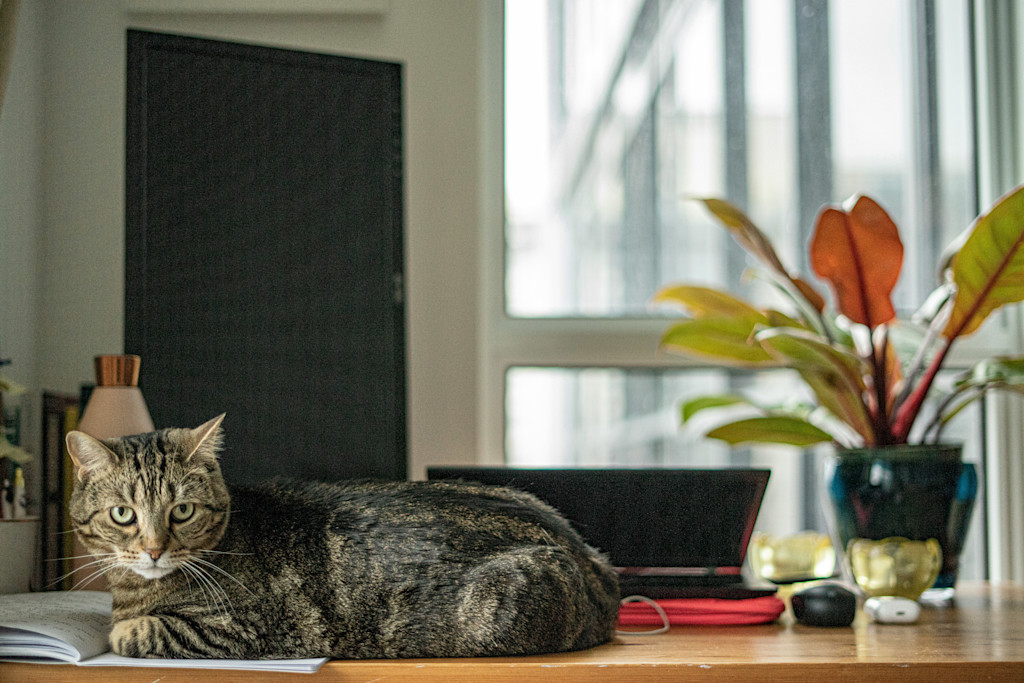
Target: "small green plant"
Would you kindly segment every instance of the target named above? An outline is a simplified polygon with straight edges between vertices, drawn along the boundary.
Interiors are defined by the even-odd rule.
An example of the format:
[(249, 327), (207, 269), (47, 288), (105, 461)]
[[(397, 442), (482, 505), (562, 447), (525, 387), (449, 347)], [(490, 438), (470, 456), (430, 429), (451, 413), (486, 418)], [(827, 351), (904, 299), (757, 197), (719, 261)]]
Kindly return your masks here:
[[(8, 458), (18, 465), (22, 465), (30, 461), (32, 458), (31, 454), (21, 448), (10, 443), (6, 436), (3, 429), (0, 429), (0, 458)], [(20, 394), (25, 391), (24, 387), (18, 384), (0, 372), (0, 406), (2, 406), (2, 394), (5, 392), (14, 395)], [(4, 421), (2, 413), (0, 411), (0, 427), (2, 427)]]
[[(808, 250), (814, 274), (828, 283), (835, 297), (831, 308), (813, 284), (786, 269), (766, 235), (738, 208), (720, 199), (700, 200), (737, 241), (767, 271), (767, 279), (793, 304), (788, 312), (760, 308), (724, 291), (682, 284), (668, 286), (656, 294), (655, 301), (680, 306), (689, 317), (672, 325), (660, 341), (664, 350), (733, 367), (761, 368), (784, 367), (796, 371), (814, 395), (816, 404), (793, 407), (760, 406), (743, 396), (703, 396), (683, 402), (683, 422), (704, 411), (721, 411), (731, 418), (706, 433), (729, 443), (764, 442), (804, 446), (831, 440), (843, 446), (877, 446), (908, 443), (928, 396), (956, 341), (976, 331), (996, 308), (1024, 299), (1024, 189), (1023, 185), (1000, 199), (945, 251), (951, 255), (938, 267), (944, 279), (913, 318), (922, 332), (911, 349), (897, 348), (894, 331), (912, 327), (897, 318), (891, 295), (900, 274), (904, 251), (897, 226), (879, 204), (867, 196), (852, 198), (843, 208), (825, 207), (819, 214)], [(949, 393), (932, 397), (937, 409), (913, 438), (922, 442), (938, 441), (947, 422), (967, 405), (993, 388), (1024, 392), (1024, 358), (993, 358), (981, 362), (958, 378)]]

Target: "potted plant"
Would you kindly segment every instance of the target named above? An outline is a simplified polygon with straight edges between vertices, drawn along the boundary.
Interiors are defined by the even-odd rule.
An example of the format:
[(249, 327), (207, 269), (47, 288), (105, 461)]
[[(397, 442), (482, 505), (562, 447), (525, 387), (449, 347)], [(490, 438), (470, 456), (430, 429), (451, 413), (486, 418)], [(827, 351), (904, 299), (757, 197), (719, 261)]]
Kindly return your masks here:
[[(898, 318), (891, 297), (900, 273), (904, 249), (897, 226), (879, 204), (867, 196), (854, 197), (843, 207), (826, 206), (818, 215), (809, 248), (809, 261), (816, 275), (829, 284), (835, 302), (830, 307), (816, 286), (786, 268), (766, 235), (738, 208), (720, 199), (700, 200), (767, 273), (767, 279), (789, 302), (785, 310), (760, 307), (724, 291), (694, 285), (672, 284), (656, 294), (655, 301), (680, 306), (688, 317), (669, 326), (660, 344), (667, 351), (740, 368), (791, 368), (808, 386), (813, 402), (794, 406), (764, 406), (742, 395), (701, 396), (682, 403), (684, 423), (699, 415), (725, 417), (705, 434), (732, 444), (759, 442), (807, 446), (825, 441), (836, 444), (837, 458), (829, 489), (836, 508), (836, 532), (842, 548), (851, 537), (928, 536), (939, 538), (946, 558), (938, 584), (952, 584), (965, 528), (947, 533), (950, 517), (969, 517), (974, 470), (962, 465), (960, 446), (941, 443), (943, 428), (961, 409), (994, 388), (1024, 393), (1024, 358), (993, 358), (981, 362), (960, 376), (946, 393), (937, 391), (936, 379), (956, 341), (975, 332), (996, 308), (1024, 299), (1024, 185), (1001, 198), (945, 251), (940, 283), (909, 322)], [(883, 484), (909, 481), (915, 490), (884, 490)]]
[[(31, 460), (31, 454), (8, 440), (5, 427), (5, 419), (3, 394), (7, 393), (14, 396), (24, 393), (25, 388), (7, 377), (4, 373), (0, 371), (0, 459), (5, 458), (19, 467)], [(5, 360), (0, 360), (0, 368), (10, 362)]]
[[(25, 517), (23, 482), (19, 469), (32, 459), (31, 454), (14, 444), (8, 439), (4, 416), (4, 394), (16, 395), (24, 392), (24, 388), (0, 372), (0, 481), (3, 485), (0, 496), (0, 548), (4, 549), (4, 560), (0, 567), (0, 594), (28, 591), (35, 555), (34, 550), (38, 533), (38, 520)], [(0, 359), (0, 368), (8, 362)]]

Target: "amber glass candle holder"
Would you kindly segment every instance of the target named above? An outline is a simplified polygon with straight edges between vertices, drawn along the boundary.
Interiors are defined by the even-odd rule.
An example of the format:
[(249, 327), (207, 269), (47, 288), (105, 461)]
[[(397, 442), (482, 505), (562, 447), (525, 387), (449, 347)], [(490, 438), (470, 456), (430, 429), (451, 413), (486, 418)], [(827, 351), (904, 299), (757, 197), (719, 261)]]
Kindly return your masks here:
[(942, 555), (939, 542), (933, 538), (921, 542), (900, 537), (891, 537), (879, 540), (857, 538), (850, 541), (847, 548), (847, 557), (853, 577), (858, 585), (867, 596), (895, 596), (918, 600), (925, 591), (933, 585), (941, 567)]
[(793, 535), (779, 536), (756, 532), (752, 537), (748, 549), (748, 555), (751, 571), (759, 578), (778, 584), (785, 584), (815, 580), (831, 577), (835, 570), (836, 555), (830, 539), (827, 535), (813, 531), (806, 531)]

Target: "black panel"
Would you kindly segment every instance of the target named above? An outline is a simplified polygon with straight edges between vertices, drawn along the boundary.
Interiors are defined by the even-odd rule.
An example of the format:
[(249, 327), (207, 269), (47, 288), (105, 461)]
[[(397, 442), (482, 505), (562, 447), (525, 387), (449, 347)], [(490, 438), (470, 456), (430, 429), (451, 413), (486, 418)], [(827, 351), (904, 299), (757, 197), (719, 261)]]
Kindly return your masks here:
[(133, 31), (128, 34), (127, 223), (125, 351), (142, 356), (141, 384), (156, 426), (193, 426), (226, 410), (226, 451), (222, 463), (227, 479), (238, 482), (278, 476), (326, 479), (361, 477), (404, 478), (406, 474), (404, 345), (402, 292), (402, 160), (401, 67), (397, 64)]
[[(532, 493), (562, 512), (589, 543), (607, 554), (616, 567), (676, 567), (709, 569), (712, 576), (718, 568), (739, 568), (743, 561), (770, 474), (770, 470), (750, 469), (534, 469), (455, 467), (429, 467), (429, 479), (460, 479), (488, 484), (512, 486)], [(721, 575), (724, 580), (735, 581), (737, 576)]]

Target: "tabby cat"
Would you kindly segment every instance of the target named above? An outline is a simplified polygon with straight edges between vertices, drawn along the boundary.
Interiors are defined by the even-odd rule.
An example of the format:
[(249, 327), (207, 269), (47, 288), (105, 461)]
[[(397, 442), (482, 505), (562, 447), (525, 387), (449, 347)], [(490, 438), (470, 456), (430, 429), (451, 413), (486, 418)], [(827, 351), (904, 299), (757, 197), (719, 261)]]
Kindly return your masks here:
[(172, 429), (102, 441), (74, 431), (66, 439), (78, 475), (69, 510), (76, 532), (93, 556), (93, 569), (106, 575), (113, 597), (112, 651), (125, 656), (184, 658), (362, 658), (449, 657), (532, 654), (588, 648), (613, 638), (618, 606), (617, 576), (604, 558), (582, 540), (563, 517), (531, 495), (511, 489), (456, 482), (269, 483), (250, 487), (225, 485), (218, 462), (223, 415), (195, 429)]

